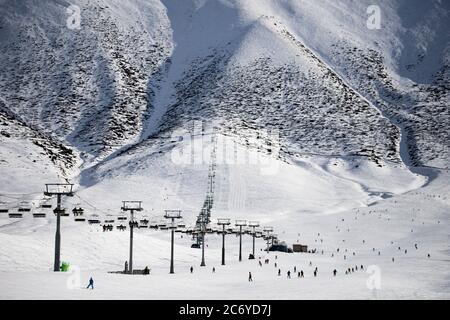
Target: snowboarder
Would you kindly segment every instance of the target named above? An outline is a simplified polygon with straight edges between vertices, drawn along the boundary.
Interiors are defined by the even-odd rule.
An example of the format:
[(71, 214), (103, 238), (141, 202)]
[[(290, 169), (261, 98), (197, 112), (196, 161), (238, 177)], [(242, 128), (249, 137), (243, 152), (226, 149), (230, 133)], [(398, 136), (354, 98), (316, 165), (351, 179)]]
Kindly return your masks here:
[(191, 266), (190, 268), (190, 272), (192, 275), (193, 271), (193, 266)]
[(252, 275), (250, 271), (249, 274), (248, 281), (250, 282), (254, 281), (252, 279)]
[(89, 281), (89, 283), (86, 289), (92, 288), (90, 289), (93, 290), (94, 288), (94, 281), (92, 277), (91, 277)]

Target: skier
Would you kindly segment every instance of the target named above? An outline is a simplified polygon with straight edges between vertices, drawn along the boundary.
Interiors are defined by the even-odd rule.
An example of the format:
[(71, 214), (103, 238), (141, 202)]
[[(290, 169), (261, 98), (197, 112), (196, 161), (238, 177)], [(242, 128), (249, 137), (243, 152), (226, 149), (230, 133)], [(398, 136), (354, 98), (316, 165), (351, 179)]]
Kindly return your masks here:
[(212, 273), (215, 273), (215, 267), (212, 268)]
[(294, 274), (296, 271), (296, 266), (294, 266)]
[(304, 274), (302, 269), (300, 272), (300, 277), (303, 278), (304, 278)]
[(89, 281), (89, 283), (86, 289), (92, 288), (90, 289), (93, 290), (94, 288), (94, 281), (92, 277), (91, 277)]
[(314, 270), (314, 277), (318, 276), (317, 275), (317, 270)]
[(250, 271), (249, 274), (248, 281), (250, 282), (254, 281), (252, 279), (252, 275)]
[(301, 274), (302, 273), (298, 272), (298, 278), (302, 277), (301, 276)]
[(277, 263), (276, 264), (275, 262), (274, 267), (277, 268)]
[(361, 270), (364, 270), (364, 266), (362, 264), (361, 266)]
[(192, 275), (193, 271), (193, 266), (191, 266), (190, 268), (190, 272)]
[(129, 262), (125, 261), (125, 267), (124, 272), (127, 273), (128, 273), (128, 263)]
[(333, 275), (336, 276), (337, 275), (337, 271), (335, 268), (333, 271)]
[(278, 269), (278, 276), (281, 276), (281, 269)]
[(291, 278), (291, 274), (290, 269), (287, 273), (287, 278), (290, 279)]
[(262, 267), (262, 264), (260, 260), (259, 262), (259, 266)]

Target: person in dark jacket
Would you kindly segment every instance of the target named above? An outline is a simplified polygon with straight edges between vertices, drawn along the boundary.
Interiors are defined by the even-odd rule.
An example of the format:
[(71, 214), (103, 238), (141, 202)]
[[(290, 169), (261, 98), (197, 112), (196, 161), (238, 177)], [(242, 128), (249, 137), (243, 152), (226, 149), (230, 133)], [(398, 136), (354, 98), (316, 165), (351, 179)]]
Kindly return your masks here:
[(92, 277), (91, 277), (89, 281), (89, 283), (86, 289), (87, 289), (91, 288), (93, 291), (94, 287), (94, 281)]
[(251, 272), (249, 272), (248, 281), (250, 282), (254, 281), (252, 280), (252, 276)]

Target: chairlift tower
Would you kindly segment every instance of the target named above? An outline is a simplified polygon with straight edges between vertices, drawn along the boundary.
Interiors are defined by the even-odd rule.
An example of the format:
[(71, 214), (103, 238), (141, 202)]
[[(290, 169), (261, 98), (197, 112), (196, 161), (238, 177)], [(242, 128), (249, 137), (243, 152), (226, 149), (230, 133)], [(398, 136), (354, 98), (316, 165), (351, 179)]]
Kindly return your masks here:
[(267, 245), (267, 252), (269, 255), (270, 244), (269, 239), (270, 241), (270, 233), (273, 232), (273, 227), (266, 227), (262, 230), (268, 235), (266, 235)]
[(128, 271), (129, 274), (133, 274), (133, 232), (136, 222), (135, 224), (134, 217), (134, 212), (137, 211), (141, 211), (143, 210), (142, 205), (142, 201), (122, 201), (122, 205), (121, 210), (126, 212), (130, 212), (130, 219), (129, 223), (130, 229), (130, 248), (129, 252)]
[(231, 224), (230, 219), (218, 219), (218, 220), (217, 224), (222, 226), (223, 227), (222, 234), (222, 260), (221, 264), (224, 265), (225, 265), (225, 236), (226, 234), (225, 227)]
[(202, 259), (200, 267), (201, 266), (206, 266), (205, 261), (205, 241), (206, 227), (209, 222), (209, 220), (207, 216), (207, 212), (206, 209), (202, 209), (202, 210), (201, 214), (199, 218), (200, 222), (200, 228), (202, 247)]
[(255, 257), (255, 239), (256, 233), (255, 228), (260, 226), (259, 222), (257, 221), (249, 221), (248, 225), (252, 228), (252, 237), (253, 239), (252, 248), (253, 260)]
[(170, 274), (174, 274), (174, 232), (177, 227), (175, 224), (175, 219), (179, 219), (182, 218), (181, 214), (181, 210), (165, 210), (165, 215), (163, 216), (167, 219), (171, 219), (171, 224), (168, 229), (171, 229), (171, 257), (170, 270)]
[(242, 227), (247, 225), (247, 221), (245, 220), (236, 220), (235, 225), (239, 227), (239, 261), (242, 261)]
[(73, 196), (73, 184), (51, 183), (45, 185), (44, 195), (51, 197), (55, 195), (57, 196), (57, 206), (54, 211), (56, 214), (57, 219), (56, 223), (55, 244), (54, 268), (54, 272), (60, 272), (60, 259), (61, 237), (60, 225), (61, 223), (61, 214), (63, 210), (61, 208), (61, 200), (62, 196)]

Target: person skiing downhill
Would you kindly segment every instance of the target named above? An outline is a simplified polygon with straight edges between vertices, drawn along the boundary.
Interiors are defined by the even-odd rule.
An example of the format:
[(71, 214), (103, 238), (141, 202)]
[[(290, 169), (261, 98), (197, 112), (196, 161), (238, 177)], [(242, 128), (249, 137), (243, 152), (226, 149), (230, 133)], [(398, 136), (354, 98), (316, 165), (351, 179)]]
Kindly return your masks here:
[(250, 282), (254, 281), (252, 279), (252, 275), (250, 271), (249, 274), (248, 281)]
[(190, 269), (190, 273), (193, 273), (193, 266), (191, 266)]
[(90, 289), (93, 290), (94, 288), (94, 281), (92, 277), (91, 277), (89, 281), (89, 283), (86, 289), (92, 288)]

